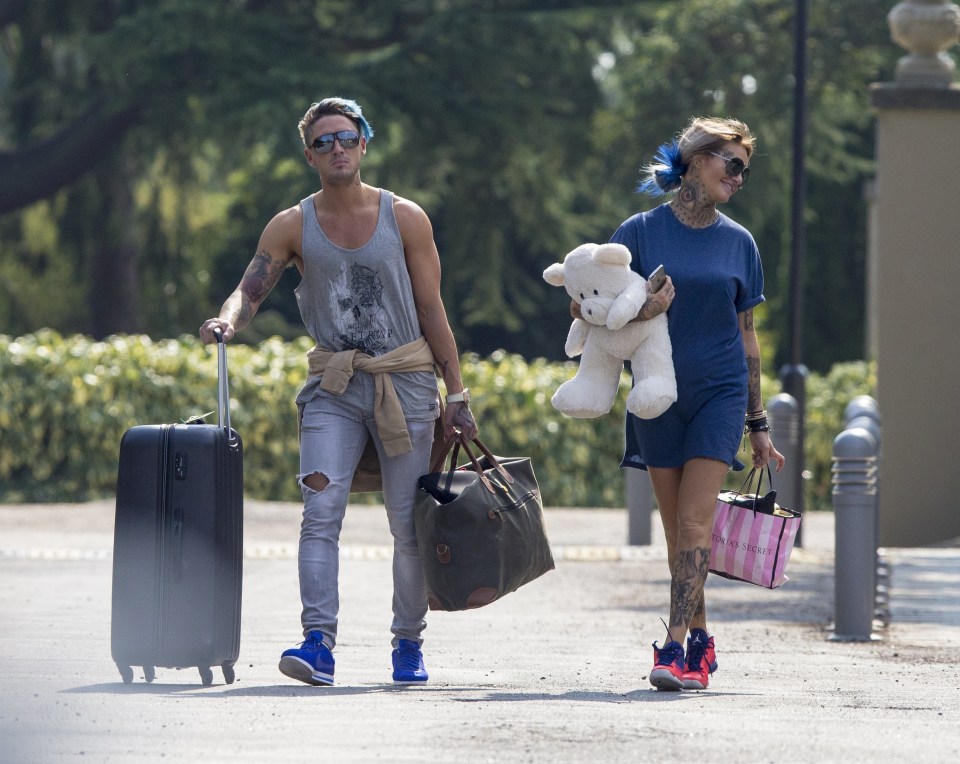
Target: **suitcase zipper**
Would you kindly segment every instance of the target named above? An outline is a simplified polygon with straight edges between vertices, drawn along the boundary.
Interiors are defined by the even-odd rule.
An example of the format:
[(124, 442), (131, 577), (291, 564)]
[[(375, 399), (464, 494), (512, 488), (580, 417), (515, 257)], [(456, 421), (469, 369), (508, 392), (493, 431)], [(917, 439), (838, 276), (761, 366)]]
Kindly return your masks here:
[(156, 595), (157, 609), (157, 629), (158, 665), (165, 665), (164, 646), (165, 625), (167, 608), (167, 592), (164, 584), (168, 550), (167, 535), (169, 512), (169, 489), (168, 482), (169, 454), (171, 439), (171, 425), (165, 424), (161, 426), (161, 437), (160, 450), (158, 511), (159, 525), (158, 530), (157, 591)]

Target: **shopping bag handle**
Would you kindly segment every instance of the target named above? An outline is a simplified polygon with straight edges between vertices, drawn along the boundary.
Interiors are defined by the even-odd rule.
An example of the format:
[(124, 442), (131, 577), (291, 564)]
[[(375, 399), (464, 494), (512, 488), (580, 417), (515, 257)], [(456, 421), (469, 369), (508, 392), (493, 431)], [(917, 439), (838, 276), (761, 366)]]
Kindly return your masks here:
[(756, 492), (759, 493), (761, 486), (764, 469), (766, 470), (769, 485), (771, 489), (773, 488), (772, 481), (772, 475), (768, 464), (763, 468), (752, 468), (744, 479), (736, 493), (738, 496), (745, 495), (744, 490), (745, 487), (748, 493), (755, 475), (757, 475), (757, 479)]
[[(764, 469), (766, 470), (767, 477), (770, 490), (774, 491), (772, 483), (772, 475), (769, 463), (763, 468), (752, 468), (745, 478), (740, 487), (736, 493), (736, 497), (745, 496), (749, 494), (755, 474), (757, 479), (755, 491), (753, 497), (754, 511), (756, 511), (756, 504), (761, 498), (760, 494)], [(746, 492), (743, 491), (746, 487)]]

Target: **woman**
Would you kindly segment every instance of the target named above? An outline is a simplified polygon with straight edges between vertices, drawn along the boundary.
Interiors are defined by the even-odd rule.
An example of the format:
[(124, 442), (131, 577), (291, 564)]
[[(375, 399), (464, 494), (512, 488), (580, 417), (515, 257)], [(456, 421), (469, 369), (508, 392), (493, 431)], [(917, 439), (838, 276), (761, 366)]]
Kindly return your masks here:
[(652, 420), (641, 420), (628, 414), (625, 465), (649, 471), (667, 541), (671, 583), (668, 637), (662, 649), (654, 642), (654, 666), (649, 677), (652, 685), (663, 690), (705, 689), (717, 664), (714, 639), (707, 631), (704, 591), (711, 549), (712, 520), (717, 497), (730, 467), (743, 468), (736, 458), (745, 426), (750, 440), (753, 466), (760, 469), (773, 459), (779, 473), (785, 461), (771, 441), (760, 390), (760, 353), (751, 310), (763, 300), (763, 277), (758, 250), (751, 233), (716, 209), (738, 192), (747, 180), (755, 140), (745, 123), (730, 119), (694, 118), (674, 142), (661, 146), (653, 163), (643, 168), (646, 175), (638, 190), (656, 195), (678, 191), (669, 202), (625, 221), (611, 238), (632, 250), (632, 268), (646, 277), (662, 262), (668, 276), (661, 289), (650, 296), (635, 320), (648, 320), (667, 310), (679, 399), (666, 413)]

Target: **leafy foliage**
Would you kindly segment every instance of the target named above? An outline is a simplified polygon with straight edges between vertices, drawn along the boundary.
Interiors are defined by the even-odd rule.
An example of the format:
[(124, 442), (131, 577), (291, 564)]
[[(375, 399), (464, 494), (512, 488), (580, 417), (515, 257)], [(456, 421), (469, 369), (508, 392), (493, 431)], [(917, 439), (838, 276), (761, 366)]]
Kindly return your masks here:
[(877, 396), (877, 374), (876, 363), (859, 361), (835, 365), (825, 377), (813, 374), (808, 378), (806, 410), (805, 464), (808, 475), (806, 492), (809, 499), (809, 507), (823, 508), (832, 506), (832, 464), (833, 442), (844, 426), (844, 412), (848, 404), (859, 395)]
[[(0, 175), (16, 182), (0, 184), (1, 318), (4, 331), (19, 335), (48, 325), (64, 333), (146, 333), (158, 339), (192, 331), (231, 291), (254, 250), (259, 231), (271, 216), (316, 189), (304, 163), (294, 125), (310, 100), (338, 92), (362, 101), (378, 129), (364, 168), (364, 179), (419, 202), (432, 216), (444, 266), (444, 298), (462, 349), (488, 355), (500, 347), (523, 356), (560, 359), (567, 318), (564, 297), (542, 283), (541, 270), (581, 241), (604, 241), (621, 220), (649, 202), (632, 195), (639, 166), (693, 114), (733, 114), (752, 124), (761, 141), (750, 186), (729, 205), (730, 214), (754, 232), (764, 257), (770, 312), (766, 326), (777, 352), (765, 358), (771, 369), (782, 363), (787, 316), (792, 93), (792, 4), (769, 0), (687, 0), (683, 3), (627, 0), (219, 0), (110, 0), (92, 5), (35, 0), (5, 3), (0, 20)], [(863, 356), (866, 206), (860, 190), (872, 171), (873, 138), (867, 84), (890, 77), (898, 52), (890, 43), (884, 12), (871, 0), (809, 3), (808, 238), (804, 299), (806, 365), (825, 373), (835, 361)], [(265, 307), (271, 318), (246, 336), (254, 343), (275, 332), (294, 338), (299, 331), (290, 275)]]
[[(114, 495), (119, 442), (125, 430), (136, 424), (176, 422), (216, 410), (216, 352), (190, 335), (155, 342), (145, 335), (117, 335), (98, 342), (83, 336), (63, 337), (51, 329), (15, 338), (0, 334), (0, 376), (4, 381), (0, 411), (0, 502), (46, 502), (79, 501)], [(495, 454), (531, 456), (548, 506), (624, 506), (624, 479), (618, 467), (623, 448), (624, 388), (610, 414), (593, 420), (571, 419), (556, 412), (548, 401), (557, 387), (574, 373), (574, 363), (528, 362), (516, 354), (497, 352), (485, 358), (469, 353), (462, 358), (464, 383), (475, 391), (473, 406), (484, 441)], [(298, 501), (300, 497), (295, 478), (298, 468), (295, 396), (304, 380), (307, 339), (286, 342), (276, 336), (254, 345), (229, 345), (231, 423), (244, 439), (246, 496), (257, 499)], [(852, 398), (875, 390), (875, 367), (859, 363), (837, 365), (825, 379), (812, 374), (809, 381), (806, 448), (811, 474), (808, 491), (816, 508), (829, 507), (832, 441), (842, 427), (843, 409)], [(775, 380), (765, 377), (761, 386), (765, 400), (779, 391)]]
[[(61, 501), (114, 495), (118, 448), (123, 431), (136, 424), (184, 421), (217, 409), (216, 353), (191, 336), (155, 342), (145, 335), (113, 336), (99, 343), (81, 335), (64, 338), (51, 329), (18, 338), (0, 336), (0, 371), (5, 381), (0, 427), (5, 435), (0, 450), (0, 479), (3, 501)], [(307, 342), (289, 343), (276, 339), (254, 346), (230, 346), (231, 425), (242, 434), (247, 452), (246, 489), (249, 495), (291, 500), (299, 497), (294, 477), (297, 471), (295, 392), (303, 381)]]
[[(764, 358), (772, 370), (787, 362), (786, 334), (791, 306), (788, 301), (791, 257), (790, 215), (792, 196), (794, 61), (783, 52), (794, 50), (793, 6), (776, 0), (690, 0), (681, 4), (644, 5), (622, 15), (611, 51), (616, 58), (601, 80), (621, 129), (606, 139), (623, 150), (607, 153), (604, 175), (623, 200), (622, 190), (636, 180), (638, 168), (693, 115), (736, 116), (751, 126), (758, 139), (750, 183), (724, 210), (754, 233), (763, 258), (770, 315), (763, 326), (772, 336), (777, 353)], [(807, 244), (803, 265), (803, 363), (824, 374), (835, 362), (864, 356), (866, 216), (863, 187), (873, 172), (873, 119), (867, 85), (891, 77), (898, 52), (890, 43), (885, 14), (870, 0), (855, 0), (843, 3), (809, 2), (806, 165), (808, 178), (805, 214)], [(638, 198), (636, 206), (647, 207), (658, 202)]]

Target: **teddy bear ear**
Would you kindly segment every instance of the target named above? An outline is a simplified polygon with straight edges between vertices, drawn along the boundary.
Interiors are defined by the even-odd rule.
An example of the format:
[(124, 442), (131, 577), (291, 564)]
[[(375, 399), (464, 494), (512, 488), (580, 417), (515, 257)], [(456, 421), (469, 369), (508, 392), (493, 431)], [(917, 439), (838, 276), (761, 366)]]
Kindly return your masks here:
[(629, 265), (633, 259), (630, 252), (624, 245), (617, 243), (607, 243), (599, 246), (593, 254), (594, 260), (604, 264), (619, 265)]
[(562, 286), (565, 282), (563, 270), (563, 266), (559, 263), (554, 263), (543, 272), (543, 278), (550, 284), (556, 286)]
[(596, 249), (600, 246), (595, 243), (585, 243), (578, 246), (567, 254), (564, 259), (564, 263), (568, 260), (577, 260), (592, 257)]

